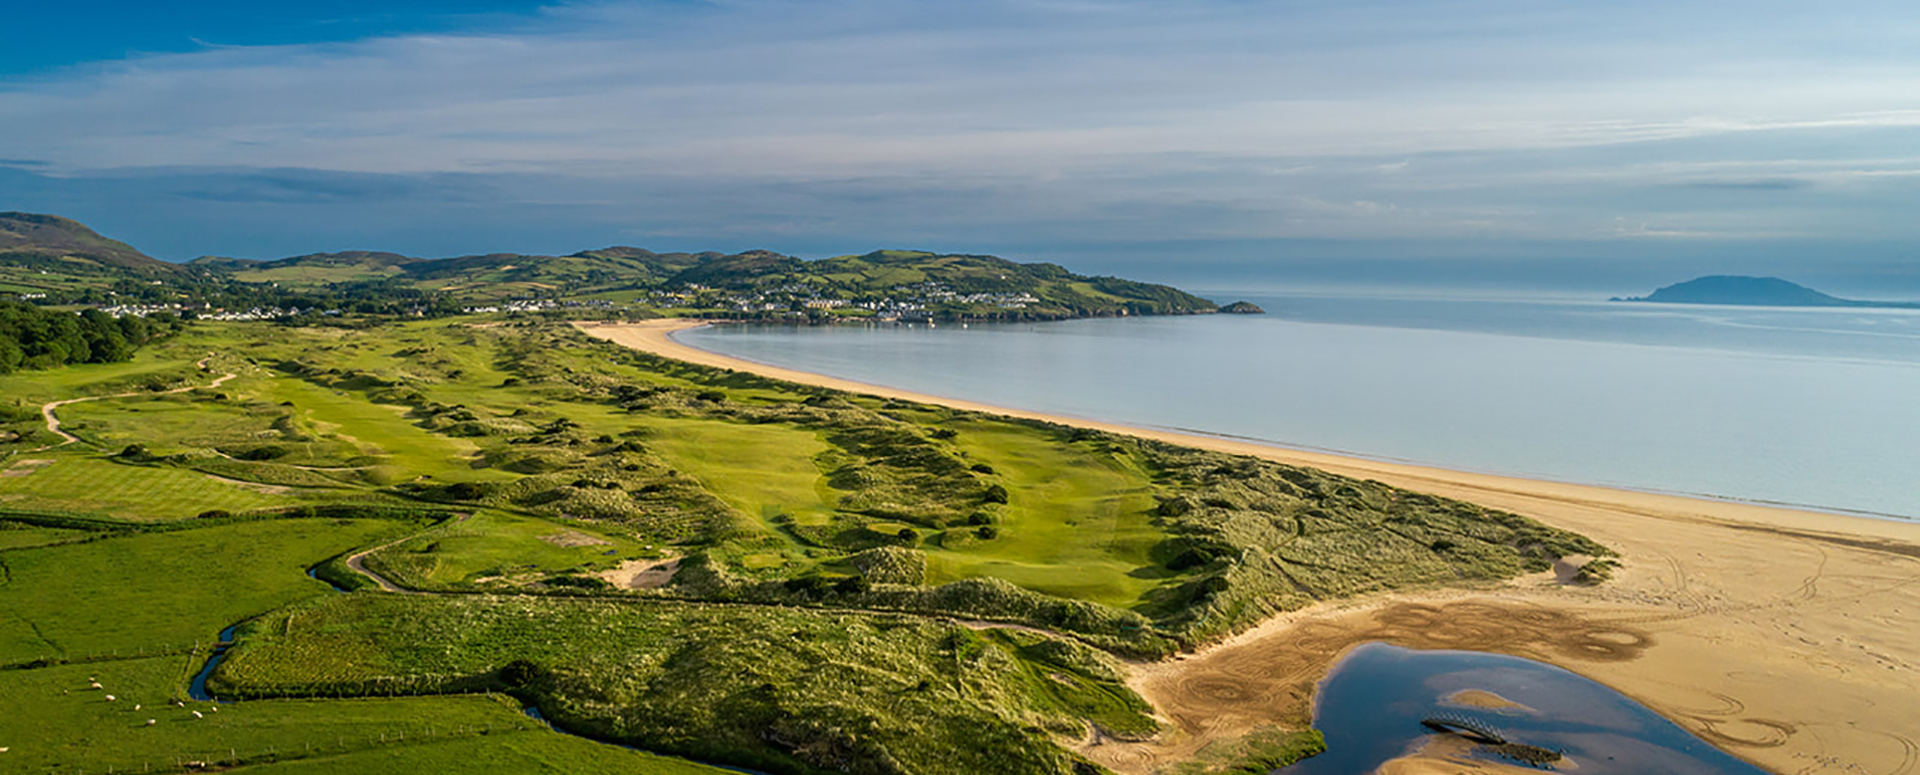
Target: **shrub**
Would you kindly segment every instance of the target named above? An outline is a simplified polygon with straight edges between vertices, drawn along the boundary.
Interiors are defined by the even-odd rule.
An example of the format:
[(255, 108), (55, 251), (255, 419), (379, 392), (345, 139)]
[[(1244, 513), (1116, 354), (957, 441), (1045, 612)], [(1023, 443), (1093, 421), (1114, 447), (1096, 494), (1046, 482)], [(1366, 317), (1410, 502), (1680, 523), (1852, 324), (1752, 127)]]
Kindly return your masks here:
[(988, 487), (983, 494), (983, 499), (986, 503), (1005, 504), (1009, 503), (1009, 492), (1003, 485), (995, 484)]
[(975, 533), (978, 537), (984, 540), (991, 540), (997, 538), (997, 528), (991, 525), (987, 525), (978, 528)]

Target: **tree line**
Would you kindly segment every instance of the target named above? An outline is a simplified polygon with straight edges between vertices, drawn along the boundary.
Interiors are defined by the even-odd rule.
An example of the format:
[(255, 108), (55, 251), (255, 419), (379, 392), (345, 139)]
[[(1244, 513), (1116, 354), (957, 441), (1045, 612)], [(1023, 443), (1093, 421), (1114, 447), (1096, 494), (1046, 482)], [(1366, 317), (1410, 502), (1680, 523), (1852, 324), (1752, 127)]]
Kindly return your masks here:
[(128, 360), (137, 348), (154, 338), (177, 332), (183, 323), (170, 315), (113, 317), (97, 309), (86, 309), (77, 314), (11, 302), (0, 302), (0, 375), (23, 369), (40, 369), (80, 363), (108, 363)]

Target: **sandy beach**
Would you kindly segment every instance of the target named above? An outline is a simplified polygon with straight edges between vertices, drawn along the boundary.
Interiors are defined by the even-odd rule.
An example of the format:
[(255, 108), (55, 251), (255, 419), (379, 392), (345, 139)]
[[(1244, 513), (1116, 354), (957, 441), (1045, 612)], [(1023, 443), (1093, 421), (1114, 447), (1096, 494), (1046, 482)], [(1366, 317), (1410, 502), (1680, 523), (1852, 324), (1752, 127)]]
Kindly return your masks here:
[[(738, 360), (679, 344), (668, 336), (700, 321), (662, 320), (628, 324), (576, 323), (589, 335), (667, 357), (812, 385), (1080, 426), (1301, 465), (1504, 509), (1585, 534), (1620, 551), (1624, 565), (1609, 584), (1588, 588), (1562, 585), (1552, 572), (1481, 590), (1380, 595), (1285, 614), (1195, 654), (1133, 668), (1132, 683), (1171, 724), (1159, 740), (1139, 744), (1091, 738), (1081, 750), (1119, 772), (1146, 773), (1263, 726), (1305, 724), (1313, 686), (1340, 655), (1358, 643), (1380, 640), (1417, 648), (1461, 648), (1513, 654), (1558, 664), (1621, 691), (1733, 754), (1778, 773), (1920, 774), (1920, 524), (1455, 471), (1293, 450), (1231, 439), (1052, 416), (903, 391)], [(1400, 762), (1395, 772), (1429, 771), (1414, 762)]]

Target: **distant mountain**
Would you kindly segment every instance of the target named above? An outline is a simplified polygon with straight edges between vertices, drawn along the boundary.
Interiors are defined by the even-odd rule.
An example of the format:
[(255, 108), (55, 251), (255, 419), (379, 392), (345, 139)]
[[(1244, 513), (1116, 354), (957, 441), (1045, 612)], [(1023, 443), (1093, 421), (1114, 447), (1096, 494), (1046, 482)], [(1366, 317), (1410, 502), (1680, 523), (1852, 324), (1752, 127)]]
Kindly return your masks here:
[(1871, 307), (1920, 308), (1917, 303), (1864, 301), (1838, 298), (1780, 278), (1722, 275), (1702, 277), (1661, 288), (1646, 297), (1614, 298), (1613, 301), (1723, 305), (1801, 307)]
[(150, 257), (124, 243), (104, 237), (79, 222), (59, 216), (18, 212), (0, 212), (0, 264), (71, 271), (121, 270), (149, 276), (178, 274), (180, 266)]

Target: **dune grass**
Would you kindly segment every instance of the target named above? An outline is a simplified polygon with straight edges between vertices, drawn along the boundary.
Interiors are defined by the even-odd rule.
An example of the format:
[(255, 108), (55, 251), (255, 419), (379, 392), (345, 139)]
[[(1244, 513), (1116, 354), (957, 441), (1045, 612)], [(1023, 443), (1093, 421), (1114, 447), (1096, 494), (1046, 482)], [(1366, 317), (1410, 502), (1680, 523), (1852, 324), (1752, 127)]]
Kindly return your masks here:
[(1090, 722), (1117, 734), (1143, 734), (1156, 728), (1143, 701), (1126, 688), (1110, 661), (1088, 647), (1042, 635), (1011, 631), (979, 633), (954, 624), (912, 616), (659, 602), (477, 596), (434, 598), (357, 593), (329, 599), (248, 625), (230, 658), (215, 672), (216, 691), (266, 695), (322, 692), (398, 679), (418, 689), (498, 680), (534, 701), (555, 722), (602, 737), (718, 762), (786, 772), (838, 769), (848, 761), (895, 763), (863, 771), (956, 775), (986, 772), (1073, 773), (1074, 758), (1054, 743), (1054, 735), (1079, 736)]
[(306, 568), (343, 551), (420, 527), (409, 523), (372, 520), (290, 519), (225, 524), (201, 529), (122, 535), (85, 543), (6, 551), (0, 558), (7, 568), (7, 582), (0, 586), (0, 609), (10, 616), (0, 620), (0, 665), (46, 658), (81, 659), (211, 642), (222, 628), (266, 610), (330, 592), (327, 586), (304, 575)]
[[(218, 480), (204, 474), (171, 468), (117, 463), (98, 453), (50, 450), (12, 461), (11, 475), (0, 476), (0, 507), (98, 514), (131, 520), (165, 520), (192, 517), (211, 508), (236, 512), (294, 504), (292, 499), (245, 485)], [(47, 464), (24, 464), (23, 460), (52, 460)]]

